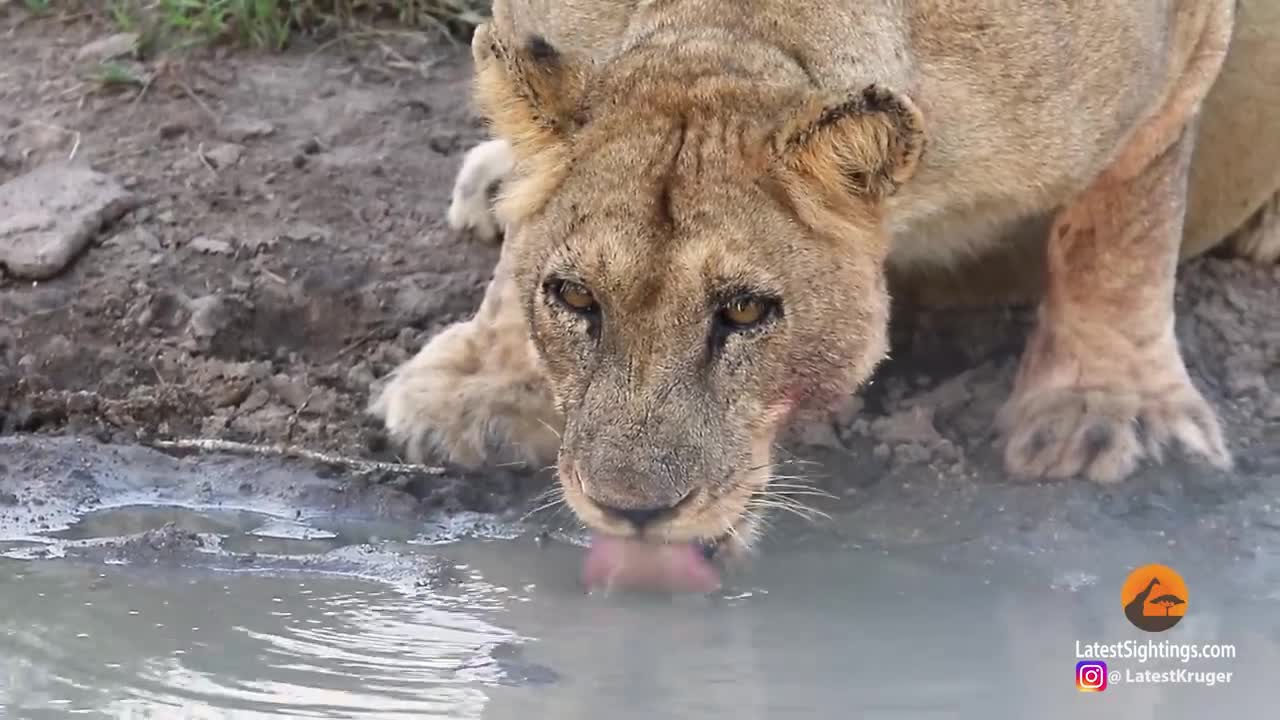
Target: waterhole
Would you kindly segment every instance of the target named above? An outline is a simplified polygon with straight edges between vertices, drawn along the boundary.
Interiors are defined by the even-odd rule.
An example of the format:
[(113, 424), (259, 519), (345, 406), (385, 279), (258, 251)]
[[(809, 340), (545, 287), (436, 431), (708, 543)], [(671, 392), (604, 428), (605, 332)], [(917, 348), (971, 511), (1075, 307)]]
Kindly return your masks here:
[[(773, 548), (709, 598), (584, 594), (575, 581), (582, 548), (525, 534), (502, 538), (469, 537), (446, 542), (396, 526), (307, 522), (250, 512), (130, 506), (89, 513), (65, 529), (0, 545), (0, 713), (6, 717), (177, 718), (736, 718), (820, 717), (951, 718), (1204, 717), (1209, 711), (1266, 714), (1276, 699), (1271, 677), (1280, 660), (1274, 596), (1235, 597), (1195, 583), (1213, 569), (1182, 566), (1197, 607), (1171, 635), (1157, 638), (1127, 625), (1118, 592), (1123, 567), (1060, 573), (1046, 584), (1031, 564), (985, 562), (967, 554), (904, 548), (891, 551), (818, 543)], [(1110, 660), (1115, 671), (1194, 669), (1231, 672), (1230, 682), (1218, 685), (1112, 683), (1102, 697), (1076, 689), (1074, 674), (1080, 644), (1126, 642), (1233, 643), (1237, 658), (1185, 663), (1175, 658)]]

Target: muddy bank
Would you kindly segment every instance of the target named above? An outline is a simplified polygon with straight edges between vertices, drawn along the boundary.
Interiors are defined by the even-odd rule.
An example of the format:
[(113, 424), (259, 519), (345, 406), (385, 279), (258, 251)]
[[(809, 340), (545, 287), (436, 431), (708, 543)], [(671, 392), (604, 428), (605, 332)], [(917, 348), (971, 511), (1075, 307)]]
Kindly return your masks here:
[(285, 520), (376, 523), (446, 539), (451, 532), (496, 533), (498, 527), (517, 527), (523, 502), (539, 488), (536, 478), (498, 472), (481, 475), (418, 473), (388, 475), (354, 473), (342, 468), (296, 460), (251, 458), (228, 455), (173, 455), (142, 446), (105, 444), (92, 439), (61, 436), (17, 435), (0, 438), (0, 538), (21, 539), (63, 531), (88, 513), (116, 507), (151, 505), (225, 511), (252, 511)]
[[(480, 297), (497, 249), (473, 245), (444, 231), (443, 204), (461, 152), (483, 136), (465, 101), (469, 75), (464, 48), (438, 38), (404, 38), (393, 50), (384, 43), (303, 49), (285, 57), (197, 50), (189, 59), (130, 63), (147, 88), (102, 86), (76, 53), (107, 31), (89, 22), (28, 19), (9, 32), (23, 14), (13, 10), (0, 19), (0, 187), (8, 187), (11, 210), (39, 208), (46, 190), (91, 167), (109, 190), (105, 198), (76, 193), (84, 202), (118, 206), (85, 216), (110, 222), (101, 232), (60, 245), (37, 271), (28, 260), (33, 248), (10, 248), (0, 291), (0, 432), (69, 433), (128, 443), (146, 435), (220, 437), (246, 441), (292, 442), (316, 448), (362, 453), (377, 451), (378, 439), (360, 419), (370, 383), (404, 360), (436, 329), (469, 313)], [(33, 172), (52, 178), (28, 183)]]
[[(76, 53), (106, 32), (89, 21), (16, 20), (0, 15), (0, 184), (19, 203), (33, 194), (14, 184), (38, 171), (63, 179), (87, 167), (107, 191), (91, 232), (39, 274), (10, 260), (0, 290), (0, 533), (36, 532), (57, 526), (102, 500), (103, 478), (153, 503), (211, 500), (284, 514), (322, 510), (420, 524), (471, 512), (517, 518), (546, 481), (513, 471), (470, 477), (455, 473), (353, 473), (346, 467), (220, 457), (201, 465), (133, 446), (158, 439), (200, 437), (261, 444), (287, 444), (364, 459), (394, 460), (378, 426), (363, 415), (372, 387), (442, 326), (467, 316), (478, 303), (498, 250), (451, 234), (443, 214), (461, 154), (484, 135), (466, 100), (471, 69), (466, 48), (425, 36), (303, 50), (280, 56), (198, 51), (183, 60), (134, 62), (144, 86), (108, 87), (94, 81)], [(928, 543), (977, 544), (1023, 553), (1131, 547), (1149, 553), (1153, 543), (1245, 562), (1277, 552), (1280, 514), (1280, 270), (1207, 257), (1184, 266), (1179, 291), (1178, 331), (1193, 376), (1222, 414), (1239, 468), (1228, 475), (1172, 461), (1113, 489), (1078, 483), (1024, 485), (1007, 482), (991, 444), (990, 421), (1008, 388), (1030, 317), (1026, 308), (895, 314), (893, 359), (832, 422), (807, 426), (788, 442), (786, 452), (825, 461), (793, 468), (837, 497), (811, 502), (836, 520), (774, 534), (773, 543), (819, 535), (864, 548)], [(50, 508), (19, 521), (14, 509)]]

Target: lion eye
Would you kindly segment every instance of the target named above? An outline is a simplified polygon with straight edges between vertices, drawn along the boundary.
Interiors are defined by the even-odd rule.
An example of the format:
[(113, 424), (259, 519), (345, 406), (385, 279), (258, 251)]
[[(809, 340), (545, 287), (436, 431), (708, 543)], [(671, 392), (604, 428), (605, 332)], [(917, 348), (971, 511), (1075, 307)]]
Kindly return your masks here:
[(555, 286), (555, 293), (560, 301), (571, 309), (580, 312), (588, 312), (594, 309), (596, 302), (593, 294), (586, 288), (580, 284), (572, 281), (562, 281)]
[(766, 311), (766, 306), (760, 299), (746, 297), (733, 300), (722, 309), (722, 316), (729, 325), (741, 328), (749, 327), (758, 323), (764, 318)]

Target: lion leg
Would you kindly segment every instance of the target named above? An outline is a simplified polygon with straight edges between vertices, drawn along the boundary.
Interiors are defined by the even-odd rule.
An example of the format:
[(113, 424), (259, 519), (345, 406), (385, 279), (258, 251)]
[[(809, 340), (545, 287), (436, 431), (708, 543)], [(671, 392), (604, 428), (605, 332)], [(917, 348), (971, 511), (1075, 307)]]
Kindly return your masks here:
[(509, 142), (495, 138), (472, 147), (466, 154), (453, 186), (450, 205), (447, 212), (447, 220), (451, 228), (456, 231), (468, 233), (478, 239), (489, 242), (499, 239), (503, 233), (503, 225), (496, 216), (493, 207), (493, 200), (499, 189), (503, 180), (511, 171), (514, 161)]
[(1191, 135), (1189, 131), (1136, 175), (1122, 171), (1123, 163), (1108, 170), (1056, 217), (1047, 246), (1047, 286), (1036, 329), (1025, 350), (1011, 397), (998, 416), (998, 425), (1006, 439), (1005, 464), (1015, 476), (1063, 478), (1082, 474), (1097, 482), (1116, 482), (1128, 476), (1145, 457), (1160, 461), (1164, 445), (1176, 440), (1187, 450), (1217, 467), (1228, 468), (1231, 462), (1215, 412), (1191, 382), (1174, 335), (1174, 282), (1180, 242)]
[(554, 404), (524, 319), (505, 250), (475, 317), (452, 325), (433, 337), (415, 356), (395, 370), (369, 410), (382, 419), (391, 439), (411, 462), (422, 462), (433, 453), (442, 454), (449, 462), (472, 468), (499, 463), (523, 463), (540, 468), (554, 462), (559, 450), (562, 421)]
[(1039, 309), (1038, 325), (1024, 351), (1011, 396), (998, 415), (997, 425), (1005, 439), (1005, 466), (1014, 476), (1064, 478), (1082, 474), (1097, 482), (1120, 482), (1145, 458), (1161, 461), (1164, 447), (1176, 441), (1191, 455), (1223, 469), (1232, 465), (1218, 417), (1189, 377), (1174, 331), (1174, 288), (1186, 216), (1188, 185), (1198, 112), (1219, 69), (1230, 37), (1231, 2), (1213, 8), (1198, 43), (1162, 107), (1134, 132), (1113, 162), (1055, 217), (1046, 246), (1045, 294)]

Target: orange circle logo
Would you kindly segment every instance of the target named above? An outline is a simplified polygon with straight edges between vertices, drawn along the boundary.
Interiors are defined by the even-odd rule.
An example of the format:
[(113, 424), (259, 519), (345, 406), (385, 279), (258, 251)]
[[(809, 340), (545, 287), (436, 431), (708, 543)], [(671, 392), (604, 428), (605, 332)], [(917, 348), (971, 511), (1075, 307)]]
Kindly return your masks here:
[(1176, 625), (1185, 614), (1188, 606), (1188, 590), (1183, 578), (1170, 567), (1158, 564), (1149, 564), (1133, 570), (1124, 582), (1121, 593), (1121, 600), (1125, 615), (1133, 625), (1146, 632), (1162, 632)]

